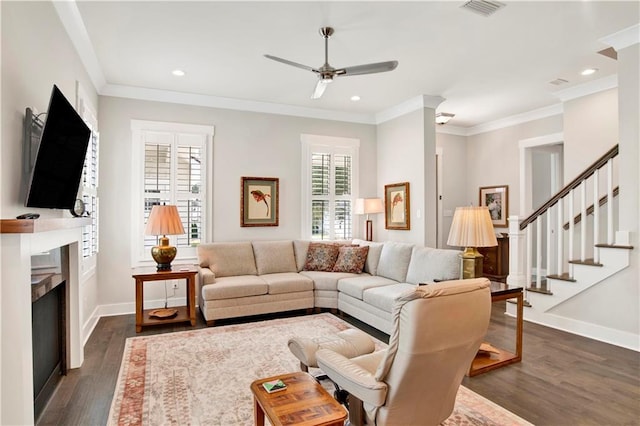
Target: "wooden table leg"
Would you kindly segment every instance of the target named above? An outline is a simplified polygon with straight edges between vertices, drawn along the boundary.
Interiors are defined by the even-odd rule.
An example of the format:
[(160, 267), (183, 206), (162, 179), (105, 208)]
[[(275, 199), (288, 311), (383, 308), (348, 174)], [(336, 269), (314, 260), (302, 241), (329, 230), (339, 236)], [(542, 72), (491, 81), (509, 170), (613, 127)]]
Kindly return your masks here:
[(188, 313), (191, 325), (194, 326), (196, 325), (195, 304), (195, 287), (196, 289), (195, 280), (195, 274), (187, 279), (187, 297)]
[(264, 426), (265, 422), (265, 416), (264, 412), (257, 399), (254, 396), (254, 424), (257, 426)]
[(522, 361), (523, 338), (523, 313), (524, 299), (522, 291), (517, 297), (516, 329), (516, 358), (518, 361)]
[(143, 314), (143, 281), (139, 279), (136, 279), (136, 332), (142, 332)]

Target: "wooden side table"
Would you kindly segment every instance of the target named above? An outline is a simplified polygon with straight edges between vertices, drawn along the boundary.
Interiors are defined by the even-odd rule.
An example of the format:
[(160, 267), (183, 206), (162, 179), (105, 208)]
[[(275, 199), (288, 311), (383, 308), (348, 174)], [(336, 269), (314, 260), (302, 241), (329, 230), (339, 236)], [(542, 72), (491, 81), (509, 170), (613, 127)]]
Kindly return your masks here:
[(522, 361), (523, 320), (523, 307), (524, 303), (523, 296), (523, 289), (520, 287), (514, 287), (504, 283), (491, 281), (491, 298), (493, 303), (510, 299), (516, 298), (517, 303), (515, 341), (515, 353), (499, 348), (495, 348), (498, 352), (497, 354), (493, 353), (487, 354), (478, 353), (472, 363), (466, 376), (471, 377), (510, 364)]
[[(295, 425), (308, 426), (342, 426), (347, 417), (347, 413), (343, 406), (339, 403), (308, 373), (296, 372), (255, 380), (250, 387), (254, 397), (254, 421), (256, 426), (264, 426), (266, 415), (273, 426)], [(269, 394), (263, 387), (262, 383), (280, 378), (286, 385), (286, 389)]]
[[(136, 283), (136, 332), (141, 332), (143, 326), (147, 326), (172, 323), (190, 322), (192, 326), (196, 326), (195, 299), (195, 285), (197, 269), (194, 265), (173, 265), (172, 270), (166, 271), (157, 271), (155, 267), (151, 267), (133, 268), (132, 275)], [(176, 315), (172, 317), (163, 319), (152, 317), (148, 314), (154, 309), (145, 310), (143, 307), (144, 295), (143, 289), (145, 281), (173, 280), (176, 279), (186, 279), (187, 283), (186, 290), (186, 305), (182, 306), (174, 307), (178, 311)]]

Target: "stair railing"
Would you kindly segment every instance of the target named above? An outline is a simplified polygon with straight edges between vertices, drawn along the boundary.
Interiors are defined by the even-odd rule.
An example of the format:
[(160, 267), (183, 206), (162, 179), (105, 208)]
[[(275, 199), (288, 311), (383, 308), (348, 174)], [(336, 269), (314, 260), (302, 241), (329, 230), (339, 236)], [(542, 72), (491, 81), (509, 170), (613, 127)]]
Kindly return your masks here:
[[(521, 220), (516, 216), (509, 217), (510, 253), (510, 274), (507, 282), (535, 291), (551, 292), (550, 283), (543, 281), (543, 276), (573, 281), (573, 263), (588, 263), (599, 264), (599, 252), (594, 246), (600, 242), (601, 209), (606, 205), (606, 244), (610, 245), (614, 244), (614, 223), (613, 200), (618, 191), (614, 183), (614, 159), (618, 154), (618, 144), (588, 167), (578, 176), (525, 219)], [(593, 214), (592, 225), (588, 225), (587, 214)], [(593, 260), (587, 259), (588, 249), (593, 251)], [(575, 257), (576, 239), (579, 247), (579, 256)], [(543, 234), (546, 239), (545, 252), (543, 256)], [(576, 198), (578, 198), (579, 212), (576, 216)], [(590, 185), (592, 194), (588, 197), (586, 192)], [(604, 184), (605, 195), (601, 197), (601, 188)], [(587, 207), (589, 197), (593, 200), (593, 204)], [(575, 224), (579, 224), (579, 235), (575, 229)], [(542, 267), (543, 259), (546, 265), (545, 272)], [(592, 236), (592, 245), (587, 239)], [(556, 237), (555, 246), (553, 242), (554, 233)], [(568, 228), (565, 236), (565, 222)], [(536, 277), (532, 284), (532, 275)], [(555, 249), (555, 259), (552, 253)]]

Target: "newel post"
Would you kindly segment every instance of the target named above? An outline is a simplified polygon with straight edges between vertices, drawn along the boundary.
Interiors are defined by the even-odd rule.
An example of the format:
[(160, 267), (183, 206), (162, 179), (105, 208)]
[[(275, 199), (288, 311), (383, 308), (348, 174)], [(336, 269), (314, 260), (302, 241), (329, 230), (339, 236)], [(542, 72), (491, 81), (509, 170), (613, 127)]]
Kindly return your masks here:
[(520, 223), (521, 221), (517, 215), (508, 216), (509, 230), (509, 274), (507, 278), (507, 283), (514, 286), (525, 287), (527, 283), (526, 280), (526, 249), (525, 232), (520, 230)]

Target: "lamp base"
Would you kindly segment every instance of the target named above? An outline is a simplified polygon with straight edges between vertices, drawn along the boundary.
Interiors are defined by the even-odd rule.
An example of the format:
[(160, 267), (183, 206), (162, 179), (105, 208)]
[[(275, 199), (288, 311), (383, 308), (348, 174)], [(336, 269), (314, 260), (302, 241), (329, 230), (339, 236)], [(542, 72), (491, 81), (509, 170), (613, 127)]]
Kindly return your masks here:
[(467, 247), (459, 256), (461, 259), (461, 270), (460, 275), (462, 279), (466, 279), (479, 278), (483, 276), (483, 255), (478, 252), (476, 248), (471, 247)]
[(366, 233), (366, 241), (373, 241), (373, 237), (372, 220), (367, 219), (365, 223)]
[(157, 264), (157, 271), (171, 271), (171, 263), (174, 259), (177, 253), (177, 248), (169, 245), (169, 240), (166, 236), (160, 237), (160, 244), (156, 246), (151, 249), (151, 254), (153, 258)]

